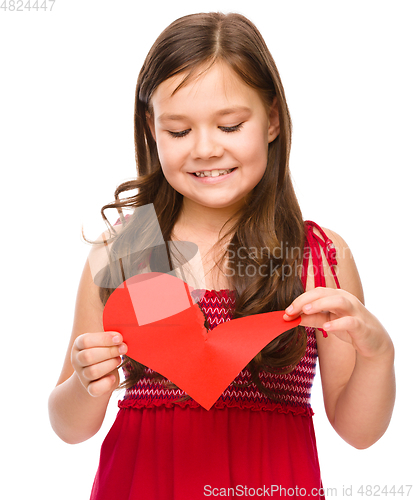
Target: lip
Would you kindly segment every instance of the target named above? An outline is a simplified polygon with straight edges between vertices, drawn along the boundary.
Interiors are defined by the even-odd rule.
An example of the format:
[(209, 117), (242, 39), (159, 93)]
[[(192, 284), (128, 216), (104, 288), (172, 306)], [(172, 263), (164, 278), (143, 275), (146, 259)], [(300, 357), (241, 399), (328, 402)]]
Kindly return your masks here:
[(215, 184), (223, 181), (229, 178), (237, 171), (237, 167), (235, 167), (233, 171), (227, 174), (222, 175), (215, 177), (198, 177), (193, 174), (194, 173), (189, 173), (189, 174), (195, 181), (207, 184)]

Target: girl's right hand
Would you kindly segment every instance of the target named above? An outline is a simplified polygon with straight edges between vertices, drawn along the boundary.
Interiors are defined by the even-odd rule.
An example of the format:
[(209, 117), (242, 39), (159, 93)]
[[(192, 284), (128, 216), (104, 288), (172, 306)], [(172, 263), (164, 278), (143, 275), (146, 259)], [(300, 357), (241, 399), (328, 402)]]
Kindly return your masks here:
[(122, 361), (121, 356), (127, 352), (127, 347), (122, 338), (121, 334), (114, 332), (99, 332), (97, 333), (86, 333), (77, 337), (73, 345), (71, 353), (71, 362), (74, 369), (82, 384), (91, 396), (98, 397), (113, 391), (119, 384), (119, 377), (118, 368)]

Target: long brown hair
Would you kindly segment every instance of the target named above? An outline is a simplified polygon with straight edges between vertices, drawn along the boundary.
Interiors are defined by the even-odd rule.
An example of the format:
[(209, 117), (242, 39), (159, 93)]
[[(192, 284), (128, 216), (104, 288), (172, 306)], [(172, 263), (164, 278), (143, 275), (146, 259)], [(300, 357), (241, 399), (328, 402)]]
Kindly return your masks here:
[[(289, 168), (289, 158), (291, 143), (291, 120), (278, 70), (272, 57), (260, 33), (253, 23), (240, 14), (204, 13), (185, 16), (175, 21), (162, 32), (150, 50), (139, 74), (136, 89), (134, 117), (134, 132), (138, 179), (121, 184), (115, 191), (115, 201), (103, 207), (101, 213), (106, 222), (105, 209), (116, 208), (121, 213), (122, 209), (134, 208), (153, 203), (164, 240), (169, 241), (181, 209), (183, 196), (169, 185), (163, 174), (155, 143), (147, 122), (147, 113), (151, 113), (151, 97), (158, 86), (172, 76), (183, 73), (186, 77), (180, 86), (184, 85), (201, 68), (219, 61), (224, 62), (248, 85), (257, 90), (268, 110), (276, 96), (280, 123), (280, 132), (277, 138), (269, 144), (267, 168), (261, 180), (250, 194), (248, 203), (232, 218), (230, 228), (218, 241), (230, 241), (223, 256), (229, 255), (230, 249), (241, 249), (241, 252), (233, 252), (228, 267), (234, 271), (229, 279), (236, 296), (235, 318), (286, 308), (304, 290), (297, 270), (300, 266), (304, 241), (304, 226), (301, 211), (292, 184)], [(296, 366), (306, 350), (306, 333), (304, 327), (297, 327), (286, 332), (266, 346), (248, 365), (254, 381), (261, 390), (271, 397), (271, 393), (262, 386), (258, 376), (260, 370), (288, 373)], [(113, 244), (113, 252), (127, 256), (129, 243), (143, 223), (132, 214), (121, 235)], [(144, 367), (130, 359), (128, 365), (129, 374), (125, 385), (130, 388), (142, 375)], [(104, 304), (114, 288), (101, 287), (101, 298)], [(136, 264), (133, 254), (122, 260), (132, 267)], [(121, 199), (120, 194), (136, 189), (137, 193)], [(269, 249), (252, 253), (250, 249)], [(122, 282), (122, 275), (117, 281)]]

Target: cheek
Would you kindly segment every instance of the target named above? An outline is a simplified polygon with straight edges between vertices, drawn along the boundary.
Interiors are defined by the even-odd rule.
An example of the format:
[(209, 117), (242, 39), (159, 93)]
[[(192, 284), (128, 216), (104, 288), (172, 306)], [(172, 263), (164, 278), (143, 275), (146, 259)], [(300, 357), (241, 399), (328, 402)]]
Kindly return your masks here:
[(238, 155), (244, 164), (253, 166), (258, 174), (262, 173), (263, 174), (267, 164), (268, 154), (268, 149), (267, 134), (263, 134), (262, 130), (260, 128), (251, 131), (248, 135), (248, 138), (244, 137), (237, 146)]
[[(178, 144), (171, 144), (171, 140), (166, 139), (162, 139), (157, 141), (157, 148), (158, 154), (162, 168), (166, 176), (174, 173), (178, 169), (181, 164), (181, 160), (183, 156), (182, 147)], [(180, 140), (178, 138), (177, 142)]]

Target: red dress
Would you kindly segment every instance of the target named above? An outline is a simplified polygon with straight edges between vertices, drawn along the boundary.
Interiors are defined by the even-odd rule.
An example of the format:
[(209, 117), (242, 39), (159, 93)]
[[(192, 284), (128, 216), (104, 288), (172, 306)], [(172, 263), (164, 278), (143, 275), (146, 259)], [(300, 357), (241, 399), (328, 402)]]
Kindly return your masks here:
[[(91, 500), (197, 500), (209, 497), (244, 498), (282, 497), (297, 498), (324, 498), (312, 418), (313, 412), (310, 403), (310, 393), (316, 369), (317, 349), (314, 328), (307, 328), (307, 346), (305, 354), (292, 373), (281, 375), (260, 372), (261, 383), (275, 391), (278, 400), (270, 399), (258, 390), (254, 382), (241, 388), (231, 384), (208, 412), (192, 399), (177, 402), (185, 393), (180, 390), (168, 390), (161, 381), (154, 381), (148, 368), (140, 381), (126, 392), (123, 400), (119, 401), (119, 413), (102, 446), (99, 466), (92, 489)], [(317, 225), (307, 221), (307, 243), (305, 249), (303, 280), (305, 286), (308, 262), (306, 251), (311, 252), (316, 286), (324, 286), (321, 253), (322, 248), (332, 269), (336, 262), (332, 243)], [(235, 302), (234, 294), (231, 290), (207, 291), (199, 303), (207, 319), (210, 329), (231, 318)], [(243, 385), (250, 380), (250, 372), (245, 368), (234, 381)], [(312, 232), (315, 226), (322, 232), (323, 240)]]

